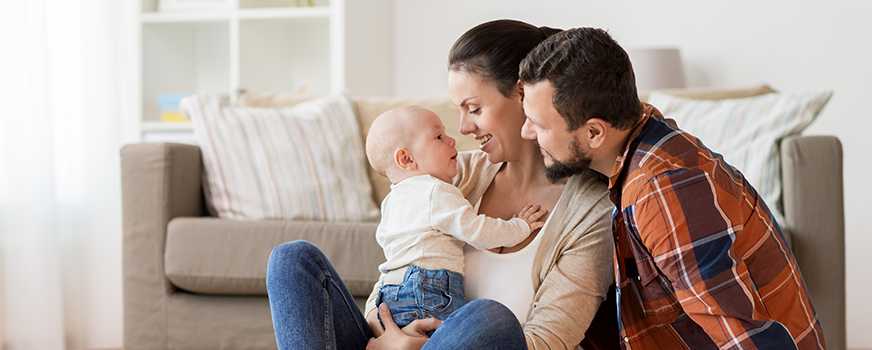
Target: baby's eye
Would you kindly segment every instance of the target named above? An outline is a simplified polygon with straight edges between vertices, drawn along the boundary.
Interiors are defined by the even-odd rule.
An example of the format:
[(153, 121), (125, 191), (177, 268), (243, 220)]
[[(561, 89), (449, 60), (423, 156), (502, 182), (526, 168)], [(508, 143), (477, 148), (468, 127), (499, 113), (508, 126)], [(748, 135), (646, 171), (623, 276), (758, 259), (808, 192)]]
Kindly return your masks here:
[(437, 136), (436, 139), (441, 140), (443, 135), (441, 134)]

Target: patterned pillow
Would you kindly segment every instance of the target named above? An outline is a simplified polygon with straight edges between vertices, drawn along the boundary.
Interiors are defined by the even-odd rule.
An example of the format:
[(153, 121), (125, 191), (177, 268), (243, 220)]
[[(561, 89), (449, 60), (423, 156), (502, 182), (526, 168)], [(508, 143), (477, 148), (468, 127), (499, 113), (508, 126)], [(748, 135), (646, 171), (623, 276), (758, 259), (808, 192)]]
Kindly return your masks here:
[(697, 137), (711, 150), (721, 154), (728, 163), (741, 171), (762, 197), (778, 221), (783, 222), (779, 209), (781, 205), (781, 175), (779, 149), (780, 140), (788, 136), (800, 134), (817, 117), (832, 95), (831, 91), (812, 93), (771, 93), (749, 98), (717, 100), (700, 100), (681, 98), (658, 92), (652, 92), (647, 102), (658, 108), (665, 117), (675, 120), (681, 129)]
[(181, 110), (192, 121), (197, 139), (202, 150), (204, 166), (204, 189), (209, 207), (218, 217), (243, 220), (275, 219), (329, 221), (369, 221), (378, 219), (379, 211), (372, 198), (360, 129), (350, 101), (344, 94), (333, 94), (286, 108), (255, 108), (224, 105), (217, 97), (201, 94), (182, 99)]

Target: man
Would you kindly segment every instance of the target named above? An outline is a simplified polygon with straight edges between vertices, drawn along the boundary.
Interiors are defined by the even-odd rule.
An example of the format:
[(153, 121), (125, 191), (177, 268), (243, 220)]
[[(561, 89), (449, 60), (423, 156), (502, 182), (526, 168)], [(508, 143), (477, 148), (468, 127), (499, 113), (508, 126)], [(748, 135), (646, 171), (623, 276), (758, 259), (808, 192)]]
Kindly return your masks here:
[(520, 76), (524, 94), (523, 104), (528, 118), (522, 130), (523, 137), (539, 142), (549, 178), (554, 181), (589, 168), (608, 177), (610, 197), (617, 207), (613, 215), (614, 253), (621, 339), (624, 349), (825, 349), (823, 334), (801, 274), (769, 209), (741, 173), (724, 162), (721, 156), (704, 147), (698, 139), (678, 129), (672, 120), (664, 119), (656, 108), (638, 101), (633, 70), (626, 52), (602, 29), (578, 28), (556, 34), (535, 48), (521, 64)]

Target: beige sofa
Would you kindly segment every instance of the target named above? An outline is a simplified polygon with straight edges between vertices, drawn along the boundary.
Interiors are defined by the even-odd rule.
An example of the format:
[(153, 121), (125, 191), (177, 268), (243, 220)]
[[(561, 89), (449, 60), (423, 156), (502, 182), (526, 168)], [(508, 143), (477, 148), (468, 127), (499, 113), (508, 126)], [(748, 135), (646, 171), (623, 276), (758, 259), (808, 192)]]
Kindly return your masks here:
[[(374, 237), (376, 222), (358, 223), (287, 221), (233, 221), (208, 216), (201, 184), (202, 159), (199, 147), (172, 143), (127, 144), (121, 151), (123, 216), (124, 348), (128, 350), (149, 349), (271, 349), (276, 348), (265, 285), (266, 262), (271, 249), (280, 243), (301, 239), (311, 241), (326, 253), (353, 294), (362, 302), (378, 278), (377, 266), (385, 259)], [(817, 309), (830, 349), (845, 349), (845, 293), (842, 152), (838, 138), (826, 136), (794, 136), (781, 141), (784, 227)], [(355, 102), (364, 135), (375, 116), (395, 106), (420, 105), (434, 109), (443, 119), (451, 135), (458, 139), (458, 149), (475, 149), (476, 141), (458, 135), (459, 113), (448, 98), (357, 98)], [(699, 98), (743, 97), (771, 91), (766, 86), (752, 89), (725, 91), (680, 91), (676, 93)], [(292, 98), (252, 93), (241, 96), (240, 101), (250, 106), (277, 106), (293, 103)], [(387, 180), (371, 172), (375, 199), (378, 203), (389, 190)]]

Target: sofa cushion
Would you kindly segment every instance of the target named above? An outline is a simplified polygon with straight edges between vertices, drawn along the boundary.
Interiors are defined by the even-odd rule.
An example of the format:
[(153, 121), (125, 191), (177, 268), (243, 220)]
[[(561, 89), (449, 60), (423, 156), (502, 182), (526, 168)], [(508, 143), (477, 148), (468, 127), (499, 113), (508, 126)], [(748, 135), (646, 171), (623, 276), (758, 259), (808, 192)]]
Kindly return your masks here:
[(353, 295), (365, 297), (369, 295), (379, 276), (377, 266), (386, 260), (375, 238), (376, 223), (325, 222), (305, 221), (242, 221), (214, 218), (182, 218), (169, 221), (165, 254), (165, 276), (176, 287), (193, 293), (236, 295), (267, 295), (265, 280), (269, 254), (275, 246), (291, 240), (302, 239), (313, 243), (325, 253)]
[(369, 180), (360, 129), (351, 102), (344, 94), (338, 93), (319, 98), (287, 108), (254, 108), (223, 105), (218, 98), (203, 94), (183, 99), (181, 109), (192, 121), (203, 155), (207, 204), (219, 217), (244, 220), (278, 219), (332, 221), (369, 221), (378, 219), (378, 209), (372, 198), (372, 188)]
[(665, 117), (673, 119), (681, 129), (699, 138), (707, 147), (723, 156), (727, 163), (740, 170), (767, 204), (779, 222), (784, 222), (780, 212), (781, 204), (781, 168), (779, 142), (785, 137), (799, 134), (817, 117), (832, 95), (831, 91), (807, 93), (771, 93), (749, 98), (717, 100), (703, 100), (684, 98), (653, 91), (648, 101), (660, 110)]

